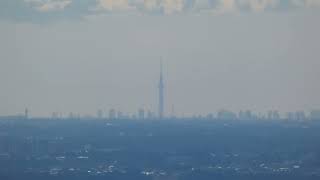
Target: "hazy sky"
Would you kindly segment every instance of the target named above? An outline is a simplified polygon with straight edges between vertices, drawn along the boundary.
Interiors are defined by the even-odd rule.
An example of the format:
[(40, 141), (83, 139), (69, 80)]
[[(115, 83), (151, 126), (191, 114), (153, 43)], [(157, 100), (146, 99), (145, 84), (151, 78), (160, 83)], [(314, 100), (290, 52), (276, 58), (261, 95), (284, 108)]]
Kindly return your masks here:
[(157, 111), (157, 87), (159, 71), (159, 60), (162, 55), (164, 60), (165, 96), (166, 112), (170, 113), (173, 103), (177, 114), (204, 114), (224, 108), (235, 111), (242, 109), (250, 109), (263, 112), (272, 109), (286, 111), (320, 109), (320, 1), (315, 0), (157, 0), (0, 0), (0, 115), (22, 113), (27, 106), (33, 115), (49, 115), (54, 111), (94, 114), (99, 109), (107, 110), (113, 107), (121, 111), (133, 113), (140, 107)]

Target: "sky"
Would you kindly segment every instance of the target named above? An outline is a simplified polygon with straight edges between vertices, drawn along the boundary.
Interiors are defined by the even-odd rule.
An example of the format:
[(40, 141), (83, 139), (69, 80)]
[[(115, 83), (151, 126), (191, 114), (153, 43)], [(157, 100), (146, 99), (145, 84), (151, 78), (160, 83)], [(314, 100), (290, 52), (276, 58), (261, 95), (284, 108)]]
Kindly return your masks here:
[(171, 114), (173, 106), (176, 116), (213, 113), (221, 109), (236, 111), (250, 109), (257, 112), (264, 112), (274, 109), (284, 112), (291, 111), (320, 109), (320, 22), (320, 1), (316, 0), (0, 0), (0, 115), (21, 114), (27, 106), (32, 116), (50, 116), (52, 112), (95, 114), (98, 109), (107, 111), (112, 108), (133, 114), (140, 108), (153, 111), (157, 110), (157, 92), (160, 58), (163, 58), (165, 87), (165, 110), (167, 115)]

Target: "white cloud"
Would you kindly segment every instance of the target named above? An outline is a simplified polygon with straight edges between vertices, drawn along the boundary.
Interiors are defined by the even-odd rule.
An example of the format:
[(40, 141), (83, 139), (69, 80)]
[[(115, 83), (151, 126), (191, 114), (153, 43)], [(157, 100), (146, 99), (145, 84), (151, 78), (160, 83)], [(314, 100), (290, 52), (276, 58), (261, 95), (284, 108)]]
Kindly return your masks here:
[(137, 10), (142, 4), (142, 8), (140, 8), (140, 10), (149, 12), (156, 11), (163, 9), (163, 13), (168, 15), (170, 14), (182, 12), (184, 8), (185, 4), (185, 0), (98, 0), (97, 10), (101, 10), (116, 11)]
[(320, 0), (306, 0), (306, 6), (309, 7), (320, 7)]
[(210, 4), (210, 0), (194, 0), (193, 9), (193, 10), (197, 12), (197, 11), (208, 10), (210, 7), (211, 9)]
[(292, 0), (292, 5), (294, 6), (301, 7), (305, 6), (305, 1), (303, 0)]
[(266, 8), (276, 8), (279, 4), (280, 0), (219, 0), (218, 5), (217, 7), (213, 9), (213, 12), (217, 14), (232, 13), (238, 12), (241, 10), (243, 10), (243, 7), (247, 7), (250, 11), (257, 12), (262, 12), (266, 10)]
[(239, 4), (242, 5), (244, 5), (250, 7), (251, 10), (255, 12), (261, 12), (265, 10), (265, 9), (269, 7), (274, 8), (278, 6), (276, 5), (278, 5), (280, 1), (278, 0), (239, 0)]
[(130, 5), (128, 0), (98, 0), (97, 10), (101, 10), (116, 11), (123, 11), (135, 9), (135, 7)]
[(24, 0), (24, 1), (33, 5), (35, 9), (41, 12), (45, 12), (56, 11), (62, 10), (66, 7), (72, 3), (72, 0)]
[(292, 5), (299, 7), (306, 7), (311, 8), (316, 7), (320, 7), (320, 0), (292, 0)]
[(185, 0), (163, 0), (162, 2), (162, 6), (164, 10), (164, 13), (167, 14), (171, 14), (177, 12), (182, 12), (184, 7), (185, 2), (183, 1)]
[(0, 19), (5, 19), (37, 22), (51, 20), (58, 20), (62, 18), (83, 18), (88, 16), (105, 15), (112, 13), (137, 14), (159, 14), (169, 15), (179, 13), (191, 14), (204, 13), (214, 14), (215, 15), (232, 13), (253, 12), (261, 12), (280, 11), (284, 12), (297, 10), (308, 11), (312, 9), (319, 10), (320, 8), (320, 0), (0, 0)]
[(159, 8), (159, 1), (157, 0), (144, 0), (143, 5), (144, 3), (144, 8), (149, 11), (151, 11)]
[[(97, 4), (93, 11), (102, 11), (106, 10), (112, 12), (116, 12), (139, 11), (149, 12), (158, 11), (162, 9), (164, 14), (168, 15), (176, 13), (195, 13), (201, 11), (207, 11), (212, 12), (216, 14), (235, 13), (247, 10), (254, 12), (262, 12), (268, 9), (276, 9), (279, 5), (282, 0), (96, 0)], [(70, 4), (77, 0), (23, 0), (26, 2), (30, 3), (39, 11), (44, 12), (62, 10)], [(293, 6), (301, 8), (320, 7), (320, 0), (287, 0), (289, 6)], [(189, 3), (192, 1), (192, 7), (188, 9), (189, 11), (185, 11), (188, 1)]]
[(213, 8), (213, 12), (217, 14), (232, 13), (237, 11), (238, 9), (236, 2), (236, 0), (220, 0), (219, 4), (217, 5), (219, 6), (214, 9)]

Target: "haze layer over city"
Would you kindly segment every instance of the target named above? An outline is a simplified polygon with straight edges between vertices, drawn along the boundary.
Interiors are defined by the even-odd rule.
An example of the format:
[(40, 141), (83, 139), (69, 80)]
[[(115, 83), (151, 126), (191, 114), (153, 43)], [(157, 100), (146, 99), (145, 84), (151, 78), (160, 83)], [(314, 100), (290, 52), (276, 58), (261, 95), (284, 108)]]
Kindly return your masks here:
[(161, 56), (164, 64), (165, 97), (166, 113), (170, 113), (173, 105), (177, 116), (213, 113), (223, 108), (237, 112), (248, 109), (263, 113), (269, 110), (278, 110), (284, 113), (291, 111), (304, 110), (308, 112), (319, 107), (319, 97), (320, 86), (317, 79), (319, 75), (319, 16), (319, 1), (239, 1), (235, 0), (223, 1), (205, 0), (191, 1), (162, 1), (151, 6), (153, 1), (117, 1), (69, 1), (60, 1), (6, 0), (1, 2), (0, 27), (1, 67), (1, 77), (0, 114), (7, 115), (19, 113), (28, 107), (34, 116), (51, 116), (52, 112), (94, 114), (99, 108), (107, 111), (112, 108), (133, 114), (139, 107), (157, 112), (159, 67)]
[(319, 81), (320, 73), (320, 0), (0, 0), (0, 180), (28, 179), (37, 180), (48, 179), (67, 180), (71, 179), (158, 180), (207, 180), (211, 179), (230, 180), (248, 180), (252, 179), (267, 180), (320, 180), (320, 85)]

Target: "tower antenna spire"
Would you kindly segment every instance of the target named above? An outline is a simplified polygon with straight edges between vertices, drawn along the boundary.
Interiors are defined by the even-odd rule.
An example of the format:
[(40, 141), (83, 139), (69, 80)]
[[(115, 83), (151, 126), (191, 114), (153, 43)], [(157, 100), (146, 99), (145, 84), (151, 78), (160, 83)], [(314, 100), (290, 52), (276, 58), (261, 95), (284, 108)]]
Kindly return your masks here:
[(159, 103), (158, 107), (159, 119), (163, 119), (164, 115), (164, 90), (163, 73), (163, 61), (161, 56), (160, 58), (160, 72), (159, 87), (158, 85), (159, 91)]

